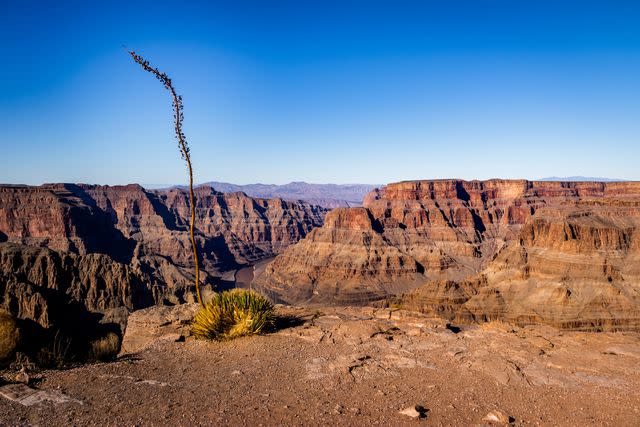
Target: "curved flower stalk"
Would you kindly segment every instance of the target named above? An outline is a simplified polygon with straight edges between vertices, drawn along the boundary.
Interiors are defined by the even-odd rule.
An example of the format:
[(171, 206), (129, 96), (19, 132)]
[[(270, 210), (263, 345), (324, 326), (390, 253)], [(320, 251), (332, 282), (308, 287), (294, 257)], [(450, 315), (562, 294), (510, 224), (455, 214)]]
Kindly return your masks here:
[(190, 221), (190, 238), (192, 246), (195, 266), (195, 285), (198, 303), (203, 306), (200, 290), (200, 282), (199, 277), (200, 273), (197, 249), (194, 234), (195, 210), (195, 199), (193, 187), (193, 172), (190, 157), (190, 150), (187, 144), (185, 135), (182, 130), (182, 125), (184, 117), (183, 110), (182, 97), (177, 94), (170, 78), (164, 73), (159, 71), (157, 68), (150, 66), (148, 61), (134, 51), (128, 51), (135, 62), (139, 64), (144, 70), (153, 74), (171, 94), (173, 102), (175, 132), (180, 152), (182, 157), (186, 162), (188, 168), (189, 178), (189, 197), (191, 214)]

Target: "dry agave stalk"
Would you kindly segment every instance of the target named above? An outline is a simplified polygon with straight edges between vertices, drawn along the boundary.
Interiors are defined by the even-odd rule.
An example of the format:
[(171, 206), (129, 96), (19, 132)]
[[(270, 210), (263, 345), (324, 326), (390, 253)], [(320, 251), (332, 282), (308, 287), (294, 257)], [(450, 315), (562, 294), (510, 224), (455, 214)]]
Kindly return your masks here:
[(186, 138), (182, 130), (182, 125), (184, 117), (183, 110), (182, 97), (177, 94), (168, 75), (149, 65), (148, 61), (134, 51), (128, 51), (135, 62), (139, 64), (144, 70), (153, 74), (171, 94), (173, 100), (175, 132), (182, 158), (186, 161), (189, 175), (189, 198), (191, 211), (190, 226), (190, 236), (193, 252), (195, 267), (195, 285), (198, 303), (203, 306), (200, 290), (199, 269), (198, 255), (194, 234), (195, 210), (195, 198), (193, 188), (193, 172), (190, 157), (190, 151), (186, 141)]

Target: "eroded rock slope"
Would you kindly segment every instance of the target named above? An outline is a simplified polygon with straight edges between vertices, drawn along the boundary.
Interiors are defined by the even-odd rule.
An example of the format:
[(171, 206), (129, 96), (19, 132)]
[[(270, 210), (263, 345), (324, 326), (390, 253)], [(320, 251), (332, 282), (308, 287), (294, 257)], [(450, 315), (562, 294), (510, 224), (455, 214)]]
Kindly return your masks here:
[(521, 323), (543, 322), (567, 328), (588, 329), (638, 329), (640, 323), (640, 183), (630, 182), (601, 183), (591, 182), (534, 182), (522, 180), (497, 180), (481, 181), (438, 180), (395, 183), (371, 192), (365, 199), (363, 208), (337, 209), (329, 213), (324, 226), (311, 232), (307, 237), (281, 254), (256, 281), (265, 292), (282, 301), (300, 303), (363, 303), (383, 300), (457, 320), (480, 320), (501, 319)]
[[(121, 306), (133, 309), (145, 307), (155, 303), (175, 303), (191, 300), (193, 291), (193, 263), (188, 231), (189, 205), (186, 191), (178, 189), (166, 191), (147, 191), (138, 185), (106, 186), (63, 184), (51, 184), (38, 187), (20, 186), (0, 186), (0, 306), (5, 306), (15, 315), (32, 320), (45, 327), (50, 324), (53, 312), (68, 303), (75, 301), (91, 311), (102, 311)], [(196, 236), (205, 287), (215, 286), (223, 273), (264, 258), (273, 256), (306, 235), (312, 228), (322, 224), (325, 209), (305, 203), (250, 198), (243, 193), (220, 193), (207, 186), (196, 189)]]

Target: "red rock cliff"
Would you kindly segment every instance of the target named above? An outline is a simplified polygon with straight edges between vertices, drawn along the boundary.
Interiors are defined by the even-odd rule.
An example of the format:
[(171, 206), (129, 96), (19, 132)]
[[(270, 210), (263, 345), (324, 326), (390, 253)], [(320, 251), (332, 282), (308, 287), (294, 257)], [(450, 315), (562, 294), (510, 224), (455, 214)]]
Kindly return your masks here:
[[(185, 190), (147, 191), (139, 185), (107, 186), (65, 184), (51, 184), (38, 187), (20, 186), (0, 186), (0, 243), (1, 272), (5, 276), (1, 305), (12, 305), (11, 312), (31, 313), (36, 321), (45, 324), (36, 308), (38, 298), (46, 293), (27, 291), (33, 287), (51, 288), (48, 293), (61, 294), (61, 301), (68, 297), (85, 305), (90, 310), (102, 310), (119, 306), (138, 308), (155, 303), (184, 301), (193, 292), (192, 255), (188, 232), (189, 206)], [(196, 190), (196, 238), (203, 271), (203, 284), (213, 285), (221, 273), (260, 259), (273, 256), (306, 235), (312, 228), (322, 224), (325, 210), (305, 203), (251, 198), (242, 193), (225, 194), (216, 192), (209, 187), (201, 187)], [(55, 251), (33, 252), (32, 247), (47, 248)], [(52, 277), (68, 279), (52, 281)], [(35, 295), (32, 300), (25, 295)], [(21, 250), (25, 257), (17, 255)], [(23, 295), (17, 299), (10, 296)]]
[[(640, 256), (640, 182), (605, 183), (587, 182), (534, 182), (522, 180), (494, 180), (482, 181), (436, 180), (400, 182), (373, 191), (366, 197), (362, 210), (349, 209), (328, 217), (326, 224), (295, 245), (291, 246), (268, 267), (258, 281), (265, 291), (282, 300), (296, 302), (336, 302), (347, 300), (354, 302), (397, 297), (407, 306), (462, 320), (504, 319), (523, 323), (537, 321), (577, 328), (636, 328), (639, 303), (636, 297), (640, 291), (640, 268), (636, 267)], [(559, 289), (566, 288), (571, 296), (559, 302), (555, 298)], [(351, 263), (341, 254), (351, 253)], [(595, 307), (611, 307), (610, 313)]]

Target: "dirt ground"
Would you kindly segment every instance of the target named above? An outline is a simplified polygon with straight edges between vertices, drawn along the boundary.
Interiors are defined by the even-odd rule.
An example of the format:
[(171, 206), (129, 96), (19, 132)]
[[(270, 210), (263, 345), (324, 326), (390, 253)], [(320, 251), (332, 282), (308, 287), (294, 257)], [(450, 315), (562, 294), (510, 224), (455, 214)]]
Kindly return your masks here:
[[(280, 309), (301, 319), (297, 324), (271, 334), (222, 342), (158, 340), (145, 350), (110, 363), (87, 365), (63, 371), (45, 371), (35, 388), (60, 392), (74, 400), (59, 404), (47, 402), (28, 407), (0, 397), (0, 425), (231, 425), (270, 426), (293, 425), (482, 425), (487, 414), (497, 410), (515, 425), (640, 425), (640, 335), (633, 333), (592, 333), (564, 332), (545, 327), (517, 328), (497, 323), (451, 330), (438, 320), (397, 314), (366, 308), (287, 309)], [(415, 405), (423, 406), (423, 418), (412, 418), (399, 412)]]

